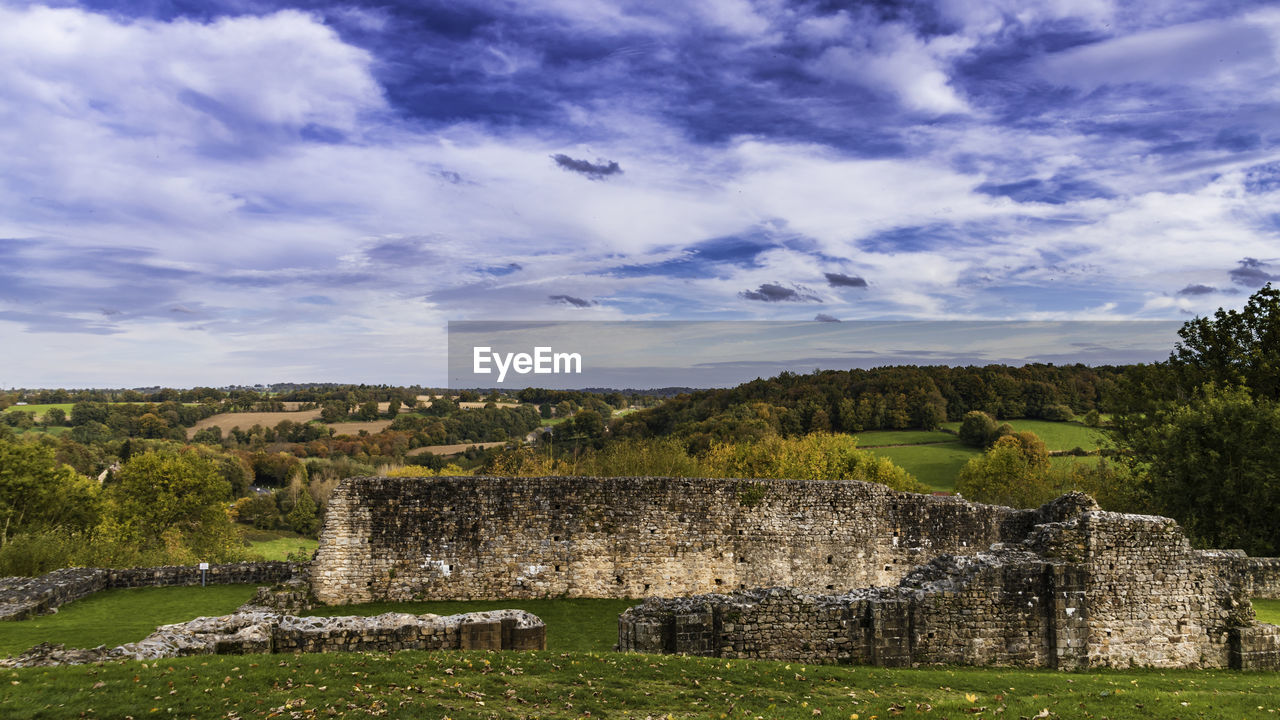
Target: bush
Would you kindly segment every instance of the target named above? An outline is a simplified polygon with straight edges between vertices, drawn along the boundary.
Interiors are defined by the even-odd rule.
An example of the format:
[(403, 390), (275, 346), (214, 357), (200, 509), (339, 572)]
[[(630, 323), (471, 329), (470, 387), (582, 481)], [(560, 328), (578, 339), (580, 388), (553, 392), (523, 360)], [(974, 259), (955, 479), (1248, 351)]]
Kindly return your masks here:
[(1059, 422), (1063, 422), (1070, 421), (1074, 416), (1074, 414), (1069, 406), (1060, 404), (1046, 406), (1042, 411), (1041, 415), (1044, 420)]
[(975, 410), (967, 412), (963, 417), (958, 434), (961, 442), (974, 447), (985, 447), (995, 440), (997, 431), (997, 423), (994, 417), (984, 412)]

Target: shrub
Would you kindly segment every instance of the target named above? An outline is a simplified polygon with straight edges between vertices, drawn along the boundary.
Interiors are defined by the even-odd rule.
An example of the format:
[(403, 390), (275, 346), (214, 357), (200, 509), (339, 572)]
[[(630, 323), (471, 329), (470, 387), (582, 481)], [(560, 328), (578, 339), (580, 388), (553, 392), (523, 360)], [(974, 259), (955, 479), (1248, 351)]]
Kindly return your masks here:
[(985, 412), (974, 410), (966, 413), (963, 417), (958, 434), (961, 442), (974, 447), (984, 447), (993, 442), (996, 436), (997, 426), (995, 418)]

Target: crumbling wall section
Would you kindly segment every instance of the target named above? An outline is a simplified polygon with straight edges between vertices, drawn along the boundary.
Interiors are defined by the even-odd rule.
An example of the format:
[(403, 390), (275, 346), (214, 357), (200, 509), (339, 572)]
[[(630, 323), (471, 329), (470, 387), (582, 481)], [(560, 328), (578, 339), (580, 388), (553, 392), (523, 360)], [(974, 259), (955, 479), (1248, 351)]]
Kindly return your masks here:
[(330, 604), (382, 600), (683, 595), (780, 585), (837, 593), (857, 587), (895, 583), (915, 567), (943, 554), (972, 554), (1008, 537), (1021, 537), (1035, 520), (1035, 512), (970, 503), (959, 498), (902, 493), (870, 483), (772, 480), (547, 477), (539, 478), (448, 477), (444, 478), (354, 478), (343, 482), (331, 497), (311, 577), (316, 598)]
[(1021, 543), (999, 543), (973, 556), (941, 556), (909, 573), (896, 586), (864, 588), (840, 595), (818, 595), (782, 588), (677, 599), (651, 598), (620, 617), (618, 649), (648, 652), (679, 652), (720, 657), (792, 659), (805, 661), (900, 666), (931, 663), (1029, 666), (1068, 669), (1099, 666), (1210, 667), (1267, 667), (1275, 661), (1276, 636), (1255, 622), (1246, 593), (1218, 553), (1191, 550), (1176, 522), (1163, 518), (1102, 512), (1078, 495), (1042, 507)]

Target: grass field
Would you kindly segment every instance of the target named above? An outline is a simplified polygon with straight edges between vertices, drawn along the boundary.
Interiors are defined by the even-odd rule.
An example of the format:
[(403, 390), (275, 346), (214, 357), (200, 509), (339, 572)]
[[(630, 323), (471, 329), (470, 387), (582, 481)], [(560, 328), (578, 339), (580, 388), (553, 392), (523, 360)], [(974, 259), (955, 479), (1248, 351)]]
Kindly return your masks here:
[(58, 613), (21, 621), (0, 623), (0, 656), (19, 653), (42, 641), (65, 644), (69, 647), (92, 647), (102, 644), (112, 646), (142, 639), (160, 625), (185, 621), (201, 615), (219, 615), (229, 613), (252, 597), (257, 587), (252, 585), (210, 585), (210, 586), (120, 589), (103, 591), (60, 607)]
[[(1037, 434), (1050, 451), (1064, 451), (1079, 447), (1088, 450), (1097, 449), (1104, 435), (1100, 430), (1072, 422), (1053, 422), (1041, 420), (1018, 419), (999, 422), (1007, 422), (1017, 431), (1031, 431)], [(958, 430), (960, 426), (959, 421), (943, 424), (947, 429)]]
[(31, 404), (23, 406), (11, 406), (3, 412), (16, 411), (34, 413), (37, 421), (41, 420), (45, 412), (51, 409), (57, 408), (62, 410), (69, 417), (74, 403), (51, 403), (49, 404)]
[(1270, 624), (1280, 625), (1280, 599), (1254, 599), (1252, 602), (1259, 622)]
[(886, 446), (915, 445), (931, 443), (941, 443), (954, 442), (958, 439), (953, 434), (937, 431), (901, 430), (897, 431), (871, 431), (854, 434), (859, 447), (865, 448)]
[(477, 446), (483, 448), (500, 447), (506, 444), (506, 441), (496, 441), (492, 442), (472, 443), (465, 443), (446, 445), (425, 446), (409, 450), (405, 456), (412, 456), (424, 454), (428, 452), (437, 455), (453, 455), (461, 453), (472, 447)]
[(285, 561), (290, 553), (303, 552), (310, 556), (318, 546), (318, 541), (286, 530), (261, 530), (243, 525), (236, 525), (244, 538), (249, 543), (250, 551), (261, 556), (262, 560), (275, 561)]
[(70, 431), (71, 428), (64, 426), (55, 426), (51, 427), (34, 427), (15, 431), (19, 434), (41, 434), (55, 436), (59, 436)]
[(129, 717), (250, 718), (370, 717), (451, 719), (536, 718), (685, 718), (886, 720), (901, 716), (917, 718), (1107, 718), (1111, 720), (1274, 719), (1280, 707), (1280, 674), (1221, 671), (1108, 671), (1069, 674), (1048, 670), (957, 668), (894, 669), (596, 652), (434, 652), (186, 657), (155, 662), (3, 671), (0, 715), (7, 718)]
[[(1076, 672), (998, 668), (938, 668), (892, 669), (614, 653), (608, 649), (616, 637), (616, 615), (633, 600), (538, 600), (500, 602), (369, 604), (325, 609), (330, 614), (375, 614), (388, 611), (451, 613), (503, 607), (527, 608), (547, 621), (549, 650), (542, 652), (426, 652), (188, 657), (159, 661), (1, 671), (0, 717), (11, 718), (120, 717), (218, 717), (567, 718), (847, 718), (865, 720), (899, 717), (966, 718), (1275, 718), (1280, 711), (1280, 674), (1223, 671), (1147, 670)], [(58, 615), (0, 625), (0, 652), (18, 652), (43, 639), (79, 647), (139, 640), (159, 624), (227, 612), (251, 596), (249, 585), (109, 591), (65, 606)], [(1260, 613), (1280, 613), (1280, 601), (1258, 601)]]
[(981, 454), (978, 449), (967, 446), (953, 438), (950, 442), (938, 444), (910, 445), (868, 448), (869, 452), (889, 459), (935, 490), (949, 492), (954, 491), (956, 476), (965, 463)]
[[(957, 473), (969, 460), (980, 455), (981, 451), (958, 441), (954, 435), (938, 431), (903, 430), (866, 432), (857, 434), (858, 445), (877, 455), (888, 458), (937, 491), (953, 492)], [(1100, 431), (1075, 423), (1050, 422), (1039, 420), (1010, 420), (1016, 431), (1033, 431), (1043, 440), (1050, 451), (1070, 450), (1076, 447), (1093, 450), (1098, 448), (1103, 435)], [(1054, 465), (1068, 465), (1080, 461), (1097, 462), (1093, 457), (1051, 457)], [(960, 422), (943, 424), (946, 429), (958, 430)]]

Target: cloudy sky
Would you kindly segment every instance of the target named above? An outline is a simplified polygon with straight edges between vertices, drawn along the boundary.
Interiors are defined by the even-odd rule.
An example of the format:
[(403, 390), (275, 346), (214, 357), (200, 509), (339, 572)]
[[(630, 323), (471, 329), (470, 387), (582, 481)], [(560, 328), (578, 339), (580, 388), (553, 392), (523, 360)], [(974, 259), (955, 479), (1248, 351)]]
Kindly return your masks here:
[(457, 0), (367, 3), (147, 0), (37, 3), (0, 0), (0, 386), (184, 385), (306, 380), (443, 384), (448, 320), (1178, 320), (1243, 303), (1249, 293), (1280, 274), (1280, 8), (1252, 2), (1060, 0), (863, 3), (739, 0), (657, 3), (640, 0)]

